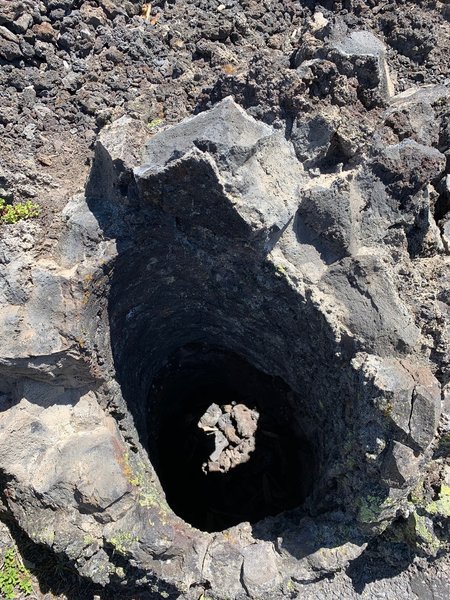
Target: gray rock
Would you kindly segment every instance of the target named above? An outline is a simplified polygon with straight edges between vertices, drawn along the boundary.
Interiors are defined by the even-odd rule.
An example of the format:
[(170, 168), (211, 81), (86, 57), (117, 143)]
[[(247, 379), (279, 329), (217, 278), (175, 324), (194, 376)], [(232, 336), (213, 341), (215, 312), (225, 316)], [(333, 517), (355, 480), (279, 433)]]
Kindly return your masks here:
[(369, 56), (378, 57), (385, 53), (385, 47), (381, 40), (374, 36), (370, 31), (355, 31), (343, 39), (334, 42), (333, 47), (343, 54), (350, 56), (360, 57)]
[(337, 302), (341, 302), (342, 310), (342, 319), (356, 338), (361, 348), (369, 352), (374, 350), (382, 355), (386, 355), (398, 348), (406, 348), (413, 349), (418, 339), (419, 333), (413, 321), (412, 316), (401, 301), (393, 287), (386, 284), (385, 264), (375, 255), (369, 256), (360, 255), (353, 258), (346, 258), (332, 266), (321, 284), (323, 289), (332, 293)]
[(305, 192), (296, 217), (296, 232), (300, 242), (313, 244), (326, 262), (330, 263), (354, 253), (357, 249), (358, 243), (351, 212), (356, 208), (352, 198), (351, 183), (347, 180), (340, 178), (332, 181), (330, 186), (318, 185)]
[(33, 21), (32, 15), (28, 14), (29, 13), (24, 13), (17, 19), (13, 22), (13, 27), (16, 32), (24, 34), (32, 25)]
[[(296, 206), (298, 189), (303, 176), (291, 146), (266, 126), (251, 118), (228, 97), (209, 112), (186, 120), (170, 130), (156, 134), (147, 144), (144, 156), (145, 164), (134, 170), (139, 189), (145, 200), (162, 206), (164, 211), (174, 214), (175, 208), (168, 192), (172, 181), (184, 176), (185, 202), (176, 207), (179, 219), (187, 219), (194, 209), (199, 227), (210, 228), (214, 220), (213, 215), (218, 203), (222, 203), (229, 215), (222, 225), (229, 235), (245, 236), (250, 229), (261, 230), (266, 242), (266, 247), (272, 247), (272, 239), (276, 239), (293, 218)], [(197, 188), (199, 180), (203, 196), (200, 200), (197, 193), (189, 197), (190, 190)], [(279, 200), (279, 189), (283, 186), (283, 201)], [(287, 163), (290, 167), (289, 171), (284, 168)], [(261, 203), (262, 194), (266, 202)]]
[(450, 219), (446, 219), (442, 224), (441, 226), (442, 230), (442, 237), (445, 250), (447, 254), (450, 254)]
[(287, 570), (295, 580), (312, 580), (320, 574), (337, 572), (346, 567), (350, 561), (356, 559), (364, 550), (366, 546), (361, 537), (349, 540), (346, 525), (332, 518), (318, 519), (314, 520), (308, 517), (302, 519), (295, 530), (287, 530), (278, 537), (277, 548), (280, 553), (288, 559), (289, 566)]
[[(31, 539), (69, 557), (80, 573), (104, 585), (115, 579), (117, 553), (132, 573), (135, 567), (176, 590), (210, 589), (216, 597), (277, 597), (288, 579), (312, 582), (343, 570), (363, 552), (368, 542), (408, 509), (408, 497), (429, 465), (441, 411), (440, 386), (431, 369), (433, 322), (418, 311), (430, 289), (420, 292), (418, 263), (411, 260), (412, 230), (435, 202), (429, 180), (442, 169), (442, 154), (415, 142), (381, 145), (374, 157), (326, 170), (320, 162), (333, 146), (333, 134), (308, 146), (308, 125), (298, 138), (298, 149), (319, 171), (304, 169), (292, 145), (279, 131), (257, 121), (227, 98), (212, 109), (155, 134), (147, 143), (143, 163), (140, 148), (149, 131), (136, 119), (122, 118), (101, 130), (86, 194), (74, 197), (63, 210), (59, 234), (51, 249), (40, 254), (30, 252), (39, 225), (7, 229), (0, 241), (1, 396), (0, 467), (8, 486), (4, 509)], [(283, 448), (284, 438), (271, 430), (270, 421), (282, 415), (290, 436), (294, 434), (302, 475), (293, 472), (288, 483), (311, 499), (250, 526), (245, 515), (237, 526), (212, 533), (196, 529), (173, 512), (145, 448), (157, 447), (164, 410), (172, 419), (181, 404), (148, 400), (162, 370), (184, 355), (196, 380), (216, 381), (207, 368), (212, 345), (250, 364), (286, 390), (286, 402), (272, 402), (266, 413), (212, 399), (206, 421), (198, 405), (187, 416), (190, 425), (215, 428), (240, 455), (235, 472), (260, 451), (260, 435)], [(215, 364), (215, 372), (224, 372), (251, 396), (252, 381), (226, 361)], [(263, 498), (266, 505), (277, 489), (269, 482)], [(438, 253), (427, 264), (440, 265)]]
[(163, 167), (171, 161), (178, 159), (194, 147), (218, 155), (219, 160), (226, 157), (234, 162), (243, 162), (249, 158), (249, 154), (257, 142), (273, 133), (267, 125), (250, 118), (246, 112), (233, 101), (231, 97), (227, 97), (210, 111), (189, 118), (169, 129), (154, 135), (147, 144), (144, 153), (144, 169)]
[(213, 462), (217, 462), (221, 455), (223, 450), (228, 447), (229, 443), (227, 439), (223, 433), (219, 431), (214, 432), (215, 442), (215, 448), (213, 452), (209, 457), (209, 461)]
[(147, 134), (144, 126), (139, 120), (128, 117), (123, 117), (116, 121), (109, 127), (103, 129), (96, 143), (96, 159), (86, 187), (86, 194), (88, 198), (116, 198), (121, 201), (126, 194), (129, 185), (132, 181), (131, 174), (131, 166), (139, 160), (140, 146), (144, 141)]
[[(436, 429), (441, 410), (440, 385), (428, 368), (405, 359), (400, 360), (389, 358), (381, 359), (377, 357), (361, 355), (356, 364), (360, 362), (362, 370), (378, 392), (374, 392), (375, 397), (379, 394), (375, 404), (380, 415), (392, 421), (399, 430), (395, 437), (401, 441), (409, 440), (409, 444), (415, 445), (422, 450), (427, 449), (433, 438), (433, 433)], [(367, 417), (372, 418), (369, 413)]]
[(214, 542), (209, 546), (205, 556), (202, 574), (205, 579), (210, 582), (219, 595), (235, 597), (242, 591), (241, 581), (241, 576), (243, 561), (242, 549), (237, 544), (223, 543), (219, 542)]
[(103, 237), (101, 230), (97, 221), (85, 201), (84, 195), (72, 199), (62, 211), (62, 215), (65, 220), (66, 224), (67, 233), (62, 240), (58, 243), (57, 250), (62, 259), (62, 264), (68, 267), (84, 260), (92, 253), (93, 248), (98, 249), (98, 245), (102, 243)]
[(21, 58), (22, 54), (21, 50), (18, 44), (12, 41), (7, 41), (9, 40), (0, 37), (0, 58), (1, 58), (7, 61), (13, 61)]
[(310, 79), (309, 70), (317, 76), (322, 75), (323, 81), (318, 82), (314, 88), (315, 94), (319, 88), (321, 97), (327, 97), (331, 93), (335, 103), (344, 106), (349, 102), (353, 103), (359, 100), (365, 107), (370, 109), (376, 106), (385, 106), (394, 94), (394, 86), (389, 71), (386, 55), (386, 48), (382, 41), (369, 31), (363, 30), (349, 32), (342, 20), (336, 19), (334, 23), (327, 25), (314, 33), (314, 37), (306, 34), (299, 50), (294, 54), (294, 64), (301, 79)]
[(436, 380), (428, 376), (424, 369), (420, 374), (412, 398), (412, 404), (409, 425), (411, 438), (416, 442), (421, 449), (425, 450), (431, 442), (437, 429), (441, 412), (441, 392), (440, 387)]
[(432, 85), (409, 89), (404, 92), (393, 97), (385, 114), (386, 124), (391, 127), (400, 140), (410, 138), (420, 144), (427, 146), (438, 146), (440, 123), (432, 106), (443, 101), (449, 96), (449, 90), (443, 85)]
[(291, 140), (296, 151), (297, 156), (302, 163), (307, 160), (324, 158), (330, 147), (332, 138), (336, 130), (336, 124), (322, 115), (318, 115), (310, 120), (303, 120), (303, 116), (297, 120), (296, 126), (291, 135)]
[(266, 592), (270, 592), (279, 584), (281, 579), (279, 571), (276, 556), (271, 543), (260, 543), (249, 546), (243, 550), (243, 554), (242, 581), (245, 588), (250, 597), (257, 597)]
[(445, 167), (445, 157), (435, 148), (424, 146), (410, 139), (406, 139), (398, 144), (384, 148), (378, 157), (374, 160), (373, 167), (374, 171), (387, 187), (400, 197), (401, 202), (407, 195), (412, 195), (418, 192), (427, 183), (437, 178), (443, 171)]
[(0, 37), (7, 41), (12, 42), (18, 45), (20, 40), (19, 40), (18, 36), (5, 27), (0, 25)]
[(368, 31), (362, 30), (352, 32), (344, 37), (338, 33), (334, 34), (330, 47), (329, 55), (346, 75), (355, 74), (361, 84), (361, 99), (368, 108), (380, 103), (385, 103), (394, 95), (394, 86), (389, 71), (386, 55), (386, 48), (381, 40)]
[(382, 469), (382, 476), (384, 481), (389, 485), (393, 487), (402, 487), (406, 484), (410, 483), (417, 477), (418, 461), (412, 449), (394, 440), (391, 447), (387, 452), (384, 458)]
[(220, 408), (217, 404), (213, 403), (208, 408), (199, 421), (198, 426), (206, 431), (210, 428), (212, 428), (216, 426), (219, 419), (222, 415), (222, 412)]

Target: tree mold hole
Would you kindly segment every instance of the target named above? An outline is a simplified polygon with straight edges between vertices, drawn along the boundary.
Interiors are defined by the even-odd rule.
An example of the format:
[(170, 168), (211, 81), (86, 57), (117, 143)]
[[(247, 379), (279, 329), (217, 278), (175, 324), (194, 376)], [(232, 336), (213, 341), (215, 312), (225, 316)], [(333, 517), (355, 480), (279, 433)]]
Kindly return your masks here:
[(217, 532), (246, 521), (253, 523), (302, 505), (312, 489), (316, 462), (313, 446), (306, 436), (293, 412), (298, 405), (295, 394), (281, 379), (262, 372), (238, 355), (223, 348), (200, 344), (190, 344), (174, 353), (153, 380), (148, 398), (148, 451), (172, 510), (187, 523), (203, 531)]

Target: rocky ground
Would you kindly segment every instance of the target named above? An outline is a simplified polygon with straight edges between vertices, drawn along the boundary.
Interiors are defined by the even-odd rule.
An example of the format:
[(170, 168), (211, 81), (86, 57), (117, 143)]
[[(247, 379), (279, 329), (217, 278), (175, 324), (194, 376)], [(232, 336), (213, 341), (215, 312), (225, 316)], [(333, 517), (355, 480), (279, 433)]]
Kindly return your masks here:
[[(311, 111), (319, 101), (350, 110), (349, 119), (363, 121), (358, 125), (364, 128), (364, 111), (351, 90), (344, 93), (345, 81), (331, 61), (319, 67), (321, 71), (301, 78), (296, 71), (301, 57), (312, 57), (319, 42), (314, 36), (314, 2), (208, 1), (152, 1), (148, 14), (141, 2), (106, 0), (98, 2), (60, 0), (40, 2), (21, 0), (1, 4), (0, 23), (2, 160), (1, 185), (3, 197), (20, 199), (51, 195), (52, 202), (41, 202), (45, 209), (58, 213), (67, 197), (83, 187), (96, 134), (103, 125), (124, 114), (139, 116), (153, 129), (204, 109), (230, 93), (256, 117), (284, 128), (301, 111)], [(448, 8), (446, 3), (382, 2), (323, 2), (323, 14), (336, 18), (351, 31), (367, 27), (385, 41), (390, 65), (395, 77), (395, 90), (400, 92), (415, 84), (442, 83), (448, 75)], [(408, 122), (393, 126), (405, 138)]]
[[(158, 0), (145, 5), (141, 1), (21, 0), (0, 4), (0, 197), (15, 202), (31, 199), (41, 207), (40, 218), (13, 226), (0, 225), (2, 293), (10, 306), (25, 303), (33, 285), (19, 274), (14, 288), (7, 276), (8, 262), (27, 255), (29, 266), (61, 252), (59, 238), (71, 213), (62, 211), (71, 198), (84, 190), (91, 169), (97, 135), (122, 116), (134, 118), (136, 137), (134, 151), (140, 153), (138, 141), (154, 137), (187, 116), (204, 112), (229, 95), (254, 118), (284, 135), (310, 179), (300, 213), (311, 235), (326, 235), (320, 254), (326, 267), (355, 254), (356, 241), (343, 216), (323, 210), (324, 203), (346, 193), (346, 184), (334, 182), (339, 173), (358, 173), (358, 184), (367, 196), (374, 180), (381, 181), (388, 194), (376, 225), (361, 233), (366, 246), (384, 244), (390, 257), (385, 266), (395, 292), (410, 312), (411, 322), (400, 312), (394, 316), (400, 332), (380, 342), (371, 340), (356, 314), (346, 325), (366, 337), (363, 348), (383, 356), (383, 344), (392, 345), (396, 353), (413, 346), (414, 326), (420, 334), (414, 352), (424, 358), (443, 391), (444, 406), (430, 446), (423, 453), (427, 460), (418, 488), (409, 493), (408, 502), (420, 506), (417, 515), (400, 511), (391, 528), (371, 542), (365, 553), (335, 574), (327, 573), (320, 581), (289, 580), (277, 598), (447, 598), (449, 594), (448, 516), (443, 507), (450, 484), (449, 455), (450, 305), (448, 259), (450, 244), (449, 116), (450, 12), (449, 2), (371, 1), (316, 2), (287, 0)], [(56, 554), (30, 539), (31, 532), (6, 510), (0, 537), (2, 548), (17, 546), (32, 575), (33, 594), (38, 598), (139, 598), (184, 597), (157, 580), (138, 590), (108, 591), (80, 576)], [(378, 276), (361, 265), (352, 272), (353, 288), (369, 286), (367, 279)], [(324, 277), (322, 292), (342, 286), (339, 272)], [(69, 428), (84, 417), (61, 412), (60, 418)], [(114, 427), (100, 416), (97, 424), (106, 440)], [(191, 589), (189, 598), (209, 597), (200, 585)], [(4, 340), (4, 357), (11, 358), (12, 338)], [(390, 197), (399, 201), (400, 213), (393, 218)], [(321, 196), (313, 186), (334, 189), (332, 196)], [(380, 319), (380, 333), (394, 327)], [(339, 300), (352, 302), (344, 286)], [(70, 251), (66, 251), (64, 267), (70, 270)], [(382, 292), (370, 288), (375, 304)], [(292, 261), (287, 242), (281, 251)], [(401, 151), (388, 151), (402, 142)], [(292, 185), (287, 175), (282, 185)]]

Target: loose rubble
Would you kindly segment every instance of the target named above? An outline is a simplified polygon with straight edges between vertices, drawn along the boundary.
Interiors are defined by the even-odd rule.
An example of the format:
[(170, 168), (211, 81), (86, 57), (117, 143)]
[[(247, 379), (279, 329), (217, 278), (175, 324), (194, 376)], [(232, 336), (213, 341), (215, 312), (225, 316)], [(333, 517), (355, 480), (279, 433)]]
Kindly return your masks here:
[(226, 472), (240, 464), (246, 463), (250, 459), (250, 455), (255, 449), (255, 434), (259, 417), (258, 412), (240, 404), (219, 406), (212, 403), (198, 423), (198, 427), (207, 433), (215, 435), (215, 450), (210, 456), (208, 462), (203, 464), (202, 469), (206, 472)]

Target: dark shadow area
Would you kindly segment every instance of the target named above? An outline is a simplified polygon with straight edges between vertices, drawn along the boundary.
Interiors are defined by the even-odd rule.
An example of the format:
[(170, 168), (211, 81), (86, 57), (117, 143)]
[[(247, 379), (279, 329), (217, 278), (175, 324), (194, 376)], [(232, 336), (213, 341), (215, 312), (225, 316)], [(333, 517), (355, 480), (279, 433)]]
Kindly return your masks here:
[(315, 162), (314, 166), (320, 169), (321, 173), (326, 174), (336, 173), (338, 170), (338, 166), (341, 165), (343, 170), (351, 168), (350, 162), (353, 157), (351, 148), (342, 138), (338, 133), (334, 133), (331, 138), (326, 154)]
[(405, 56), (414, 64), (421, 65), (425, 64), (429, 55), (436, 43), (436, 38), (432, 35), (425, 35), (421, 29), (413, 25), (410, 30), (403, 28), (399, 28), (397, 23), (394, 24), (390, 18), (382, 18), (380, 24), (387, 44), (399, 54)]
[(439, 440), (438, 444), (433, 454), (433, 459), (444, 458), (450, 458), (450, 432), (441, 436)]
[(319, 254), (321, 259), (326, 265), (330, 265), (342, 259), (347, 254), (336, 244), (334, 244), (319, 233), (315, 231), (307, 221), (312, 219), (309, 213), (303, 214), (300, 208), (296, 213), (293, 225), (297, 240), (300, 244), (304, 244), (312, 246), (316, 249)]
[(280, 228), (274, 226), (267, 234), (267, 239), (264, 245), (264, 252), (267, 256), (270, 253), (279, 241), (294, 219), (294, 217), (290, 217), (284, 226)]
[(434, 218), (437, 223), (447, 215), (450, 211), (450, 195), (445, 189), (439, 196), (436, 202), (434, 209)]
[[(236, 208), (228, 203), (211, 170), (187, 161), (139, 183), (141, 188), (117, 189), (113, 172), (110, 185), (88, 187), (88, 202), (106, 237), (115, 239), (117, 254), (109, 267), (104, 309), (108, 321), (113, 363), (110, 368), (122, 394), (118, 407), (132, 416), (141, 445), (146, 449), (171, 508), (184, 522), (179, 529), (201, 538), (188, 524), (212, 533), (249, 520), (254, 539), (271, 541), (283, 557), (305, 558), (321, 549), (340, 549), (348, 541), (360, 546), (371, 536), (370, 524), (381, 510), (389, 490), (379, 486), (377, 474), (367, 472), (355, 437), (348, 436), (366, 403), (349, 362), (357, 349), (352, 340), (338, 342), (326, 318), (266, 257), (267, 231), (243, 227), (240, 220), (229, 215)], [(222, 407), (234, 403), (259, 412), (254, 449), (247, 460), (224, 472), (206, 472), (204, 467), (216, 445), (215, 433), (200, 429), (197, 424), (212, 404)], [(299, 242), (314, 246), (329, 265), (346, 253), (344, 240), (326, 240), (313, 230), (314, 221), (302, 230), (299, 213), (288, 226), (293, 228)], [(359, 509), (366, 512), (367, 531), (362, 532), (357, 517)], [(367, 494), (373, 494), (374, 506), (363, 504)], [(92, 307), (92, 324), (97, 324), (94, 303)], [(101, 347), (101, 335), (91, 332)], [(337, 148), (340, 160), (345, 150)]]
[(407, 240), (408, 252), (411, 258), (415, 258), (424, 255), (424, 242), (429, 229), (429, 221), (430, 217), (429, 212), (426, 208), (421, 208), (416, 215), (414, 224), (409, 227), (405, 227)]
[[(150, 391), (148, 404), (149, 432), (148, 445), (150, 458), (157, 471), (170, 505), (176, 514), (192, 525), (204, 531), (218, 531), (245, 521), (255, 522), (263, 518), (299, 506), (311, 490), (316, 463), (312, 447), (300, 430), (292, 414), (292, 391), (281, 379), (262, 373), (236, 354), (219, 348), (193, 344), (178, 351), (156, 377)], [(259, 418), (255, 438), (255, 448), (247, 462), (238, 465), (226, 472), (204, 472), (202, 466), (214, 450), (214, 431), (204, 432), (198, 425), (199, 420), (212, 403), (223, 405), (242, 404), (257, 411)]]
[(407, 525), (404, 519), (399, 518), (382, 534), (372, 539), (363, 553), (350, 564), (346, 572), (351, 579), (355, 591), (359, 594), (363, 593), (366, 585), (378, 580), (393, 578), (405, 570), (412, 562), (416, 554), (412, 545), (406, 542), (405, 531)]
[[(312, 10), (313, 11), (321, 9), (325, 9), (331, 11), (339, 11), (343, 10), (348, 11), (355, 11), (357, 15), (361, 10), (359, 6), (354, 7), (354, 2), (351, 0), (343, 0), (339, 2), (335, 0), (321, 0), (319, 3), (313, 0), (303, 0), (302, 5)], [(370, 1), (365, 3), (369, 5), (369, 6), (373, 3), (369, 0)]]

